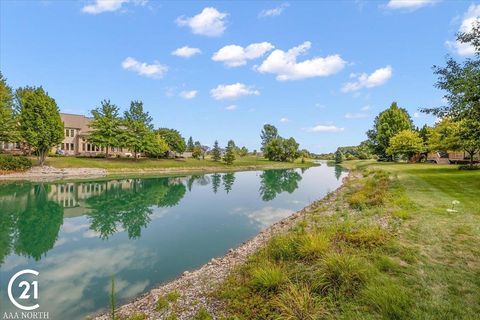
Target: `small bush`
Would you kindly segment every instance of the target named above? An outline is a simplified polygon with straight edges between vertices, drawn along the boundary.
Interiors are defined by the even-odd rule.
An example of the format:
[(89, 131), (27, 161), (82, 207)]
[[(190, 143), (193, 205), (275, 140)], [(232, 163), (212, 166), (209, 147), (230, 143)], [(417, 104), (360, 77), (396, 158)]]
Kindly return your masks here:
[(325, 235), (317, 233), (318, 234), (308, 234), (302, 237), (298, 250), (299, 256), (304, 259), (311, 260), (317, 259), (323, 256), (330, 246), (329, 239)]
[(128, 320), (144, 320), (148, 317), (143, 313), (134, 313), (133, 315), (128, 318)]
[(277, 266), (273, 265), (266, 265), (262, 266), (256, 267), (251, 271), (251, 285), (256, 291), (263, 292), (267, 292), (274, 291), (277, 289), (285, 282), (286, 278), (281, 268)]
[(369, 277), (369, 267), (365, 261), (355, 256), (335, 253), (327, 256), (319, 267), (314, 285), (313, 283), (315, 291), (325, 294), (326, 293), (331, 292), (337, 295), (344, 295), (351, 296), (363, 285), (364, 285)]
[(467, 165), (461, 165), (457, 168), (460, 170), (480, 170), (480, 164), (474, 164), (473, 166)]
[(295, 320), (299, 319), (306, 320), (316, 320), (327, 314), (326, 310), (322, 304), (321, 300), (312, 293), (308, 287), (304, 286), (299, 286), (291, 283), (275, 300), (274, 304), (278, 310), (280, 316), (274, 319), (291, 320)]
[(23, 171), (28, 169), (32, 167), (32, 163), (31, 160), (23, 156), (4, 155), (0, 155), (0, 170), (11, 171)]
[(195, 320), (213, 320), (213, 318), (206, 309), (206, 308), (202, 306), (199, 310), (194, 316), (192, 319)]

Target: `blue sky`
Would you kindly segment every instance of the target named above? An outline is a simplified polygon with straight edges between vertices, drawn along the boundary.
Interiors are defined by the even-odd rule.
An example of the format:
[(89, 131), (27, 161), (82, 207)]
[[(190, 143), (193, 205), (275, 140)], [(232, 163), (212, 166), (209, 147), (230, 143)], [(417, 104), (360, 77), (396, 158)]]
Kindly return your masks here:
[(191, 136), (210, 146), (216, 138), (223, 146), (229, 138), (251, 149), (259, 148), (259, 133), (264, 123), (275, 124), (282, 136), (294, 136), (302, 147), (315, 152), (332, 152), (340, 145), (355, 145), (365, 139), (365, 131), (370, 128), (375, 115), (395, 101), (410, 112), (416, 124), (432, 123), (434, 118), (417, 113), (419, 108), (442, 104), (442, 93), (434, 88), (435, 77), (432, 73), (431, 65), (444, 65), (446, 53), (461, 60), (471, 54), (470, 48), (458, 46), (454, 41), (456, 32), (468, 29), (472, 20), (480, 16), (480, 3), (469, 1), (353, 1), (229, 2), (118, 0), (96, 1), (1, 1), (0, 6), (0, 69), (12, 87), (31, 85), (43, 86), (56, 101), (62, 112), (86, 114), (107, 97), (124, 111), (131, 100), (142, 100), (146, 109), (153, 116), (155, 127), (175, 127), (187, 138)]

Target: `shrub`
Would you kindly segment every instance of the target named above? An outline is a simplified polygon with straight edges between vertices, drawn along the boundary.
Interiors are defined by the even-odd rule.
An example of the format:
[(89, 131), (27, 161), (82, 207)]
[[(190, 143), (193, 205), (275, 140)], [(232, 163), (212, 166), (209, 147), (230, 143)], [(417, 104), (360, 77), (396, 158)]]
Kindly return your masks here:
[(381, 205), (383, 204), (385, 196), (389, 186), (389, 179), (388, 175), (384, 172), (380, 171), (372, 171), (365, 173), (366, 177), (361, 181), (361, 185), (354, 188), (350, 192), (347, 198), (347, 201), (350, 207), (361, 210), (370, 207)]
[(179, 292), (176, 290), (174, 290), (170, 292), (166, 295), (166, 300), (169, 302), (173, 302), (177, 301), (180, 297), (181, 296)]
[(327, 256), (319, 267), (314, 285), (314, 290), (320, 293), (326, 293), (331, 292), (337, 295), (345, 295), (350, 296), (354, 294), (361, 286), (365, 284), (369, 276), (369, 269), (367, 263), (363, 260), (353, 255), (333, 253)]
[(473, 166), (467, 165), (461, 165), (457, 168), (460, 170), (480, 170), (480, 164), (474, 164)]
[(278, 310), (280, 316), (274, 319), (293, 320), (301, 319), (304, 320), (316, 320), (327, 314), (326, 310), (322, 304), (320, 299), (314, 295), (308, 287), (304, 286), (299, 286), (291, 283), (275, 300), (274, 304)]
[(206, 309), (206, 308), (202, 306), (199, 310), (194, 316), (192, 319), (195, 320), (213, 320), (213, 318)]
[(32, 164), (31, 160), (23, 156), (4, 155), (0, 155), (0, 170), (13, 171), (22, 171), (31, 168)]
[(312, 260), (317, 259), (324, 255), (327, 250), (329, 249), (330, 245), (329, 239), (323, 234), (318, 233), (316, 234), (308, 234), (303, 236), (298, 249), (299, 256), (303, 258), (308, 260)]
[(273, 265), (266, 265), (253, 268), (250, 273), (251, 275), (251, 285), (256, 291), (263, 292), (267, 292), (274, 291), (280, 287), (284, 283), (286, 278), (282, 270), (279, 266)]
[(143, 313), (134, 313), (133, 315), (128, 318), (128, 320), (144, 320), (148, 317)]

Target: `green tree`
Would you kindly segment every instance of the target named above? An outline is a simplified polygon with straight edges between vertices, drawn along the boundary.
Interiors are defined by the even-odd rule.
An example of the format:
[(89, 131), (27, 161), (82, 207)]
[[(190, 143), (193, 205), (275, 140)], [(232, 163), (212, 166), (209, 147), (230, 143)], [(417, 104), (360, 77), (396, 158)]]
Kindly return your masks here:
[(233, 163), (235, 160), (235, 151), (234, 153), (235, 148), (235, 144), (233, 140), (229, 140), (227, 145), (223, 159), (226, 164), (229, 165), (233, 164)]
[(408, 160), (409, 160), (416, 154), (420, 153), (424, 151), (424, 143), (418, 132), (411, 130), (404, 130), (391, 137), (390, 140), (389, 146), (387, 149), (387, 154), (394, 156), (399, 154), (407, 156)]
[(194, 145), (193, 138), (190, 136), (187, 143), (186, 151), (191, 152), (195, 151), (194, 150)]
[(164, 128), (160, 128), (155, 131), (167, 142), (169, 146), (169, 150), (173, 152), (183, 153), (186, 149), (186, 145), (185, 140), (178, 131), (174, 129)]
[(406, 109), (398, 107), (397, 103), (393, 102), (389, 108), (381, 112), (375, 119), (373, 129), (368, 131), (367, 134), (370, 146), (373, 152), (378, 155), (380, 159), (393, 160), (392, 156), (387, 154), (387, 149), (389, 146), (391, 136), (392, 137), (401, 131), (412, 129), (412, 120)]
[(200, 160), (200, 159), (202, 156), (203, 152), (202, 148), (198, 146), (194, 146), (193, 148), (192, 157), (195, 159)]
[(93, 129), (88, 138), (88, 141), (98, 146), (105, 147), (105, 157), (108, 158), (109, 147), (118, 146), (121, 144), (119, 138), (121, 135), (121, 120), (119, 116), (119, 108), (108, 100), (103, 100), (100, 106), (92, 110), (93, 120), (89, 125), (91, 129)]
[(280, 137), (276, 137), (268, 142), (264, 149), (264, 156), (268, 159), (272, 161), (293, 161), (300, 156), (299, 150), (299, 146), (297, 142), (296, 142), (294, 138), (285, 139)]
[(238, 154), (240, 157), (244, 157), (248, 155), (248, 149), (244, 146), (238, 150)]
[(445, 91), (444, 100), (446, 103), (444, 106), (422, 109), (423, 112), (430, 113), (442, 118), (448, 118), (455, 122), (462, 123), (458, 128), (458, 134), (462, 136), (463, 148), (470, 156), (470, 165), (473, 166), (473, 154), (478, 151), (478, 143), (480, 135), (480, 27), (480, 21), (476, 20), (471, 31), (458, 34), (456, 39), (461, 43), (473, 46), (475, 51), (475, 56), (460, 63), (449, 57), (445, 67), (433, 66), (434, 72), (438, 77), (435, 87)]
[(274, 126), (269, 124), (265, 124), (262, 129), (261, 134), (260, 136), (262, 141), (261, 142), (262, 147), (261, 148), (262, 151), (265, 152), (265, 149), (269, 142), (274, 139), (279, 137), (277, 128)]
[(147, 151), (149, 156), (152, 156), (157, 158), (165, 156), (166, 152), (170, 149), (166, 141), (157, 133), (152, 132), (153, 137), (148, 137), (146, 140), (152, 142), (147, 146)]
[(39, 159), (40, 165), (43, 165), (46, 157), (51, 148), (61, 143), (64, 137), (64, 128), (57, 105), (54, 99), (49, 96), (41, 87), (27, 87), (17, 89), (16, 94), (16, 98), (18, 105), (19, 115), (20, 131), (22, 138), (37, 154)]
[(123, 133), (123, 143), (134, 152), (134, 158), (137, 159), (137, 154), (140, 152), (146, 152), (152, 147), (154, 135), (152, 135), (153, 128), (152, 119), (148, 112), (144, 111), (142, 101), (132, 101), (129, 110), (125, 111), (124, 116), (124, 123), (125, 129)]
[(341, 148), (338, 148), (335, 153), (335, 163), (338, 164), (343, 162), (344, 160), (344, 156), (341, 150), (339, 149)]
[(0, 141), (7, 142), (13, 142), (19, 139), (17, 122), (14, 115), (14, 97), (12, 89), (8, 85), (6, 80), (0, 71)]
[(212, 151), (212, 157), (213, 161), (220, 161), (221, 159), (221, 153), (219, 145), (217, 140), (215, 140), (214, 145)]

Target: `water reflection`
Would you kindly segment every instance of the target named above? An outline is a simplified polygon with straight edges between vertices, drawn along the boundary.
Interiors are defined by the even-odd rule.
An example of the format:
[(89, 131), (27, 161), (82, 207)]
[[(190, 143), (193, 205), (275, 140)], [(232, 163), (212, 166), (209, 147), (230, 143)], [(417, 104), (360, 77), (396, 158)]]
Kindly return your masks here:
[[(221, 174), (217, 173), (209, 175), (194, 175), (187, 177), (140, 179), (129, 179), (87, 182), (40, 183), (36, 184), (27, 183), (0, 185), (0, 209), (2, 213), (0, 221), (0, 264), (13, 250), (16, 254), (39, 259), (54, 246), (64, 217), (73, 217), (84, 215), (88, 218), (89, 236), (97, 236), (102, 239), (108, 239), (111, 235), (125, 230), (130, 239), (138, 239), (150, 222), (154, 207), (173, 207), (178, 205), (187, 191), (191, 192), (194, 185), (205, 186), (212, 184), (212, 191), (216, 194), (222, 186), (227, 194), (231, 192), (236, 180), (235, 172)], [(270, 201), (283, 192), (291, 193), (298, 188), (298, 184), (302, 177), (298, 170), (291, 169), (287, 170), (269, 170), (261, 172), (259, 193), (263, 201)]]

